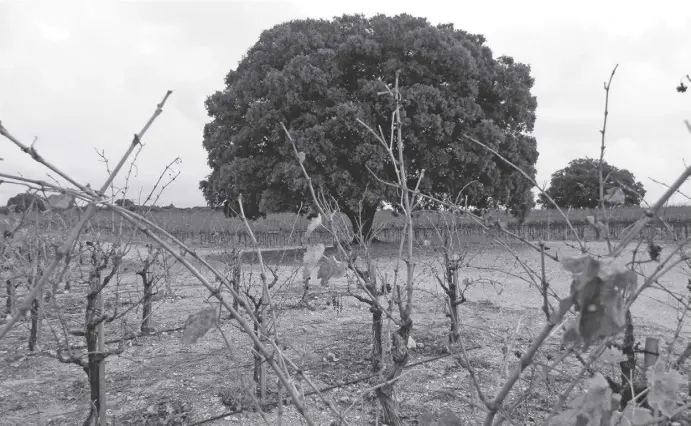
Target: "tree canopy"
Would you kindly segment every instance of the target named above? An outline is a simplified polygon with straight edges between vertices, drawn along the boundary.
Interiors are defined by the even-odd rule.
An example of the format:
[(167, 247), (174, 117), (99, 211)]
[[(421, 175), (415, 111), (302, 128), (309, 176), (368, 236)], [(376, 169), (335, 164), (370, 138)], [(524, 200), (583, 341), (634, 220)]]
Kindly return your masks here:
[(37, 210), (42, 212), (47, 210), (44, 199), (38, 195), (28, 192), (20, 193), (10, 198), (7, 203), (7, 207), (14, 206), (17, 212), (25, 212), (31, 207), (33, 201), (33, 210)]
[[(552, 174), (550, 185), (546, 192), (560, 207), (569, 208), (594, 208), (598, 206), (600, 201), (599, 186), (599, 159), (580, 158), (571, 161), (566, 167)], [(634, 175), (626, 169), (619, 169), (603, 160), (603, 175), (605, 191), (615, 188), (621, 188), (625, 196), (624, 201), (624, 206), (639, 206), (646, 192), (641, 182), (636, 181)], [(539, 194), (539, 202), (546, 208), (555, 208), (546, 198), (543, 194)]]
[(137, 206), (135, 205), (134, 201), (130, 199), (126, 199), (122, 198), (123, 199), (119, 199), (115, 200), (114, 204), (121, 207), (125, 208), (130, 211), (135, 211)]
[(396, 191), (377, 181), (367, 168), (384, 180), (395, 181), (394, 171), (384, 150), (356, 119), (383, 130), (387, 138), (395, 103), (391, 96), (378, 95), (400, 70), (400, 88), (403, 100), (402, 113), (406, 165), (411, 183), (426, 169), (420, 190), (443, 200), (455, 200), (462, 188), (469, 204), (476, 207), (503, 206), (521, 216), (533, 207), (532, 184), (508, 165), (479, 146), (462, 138), (464, 134), (481, 140), (534, 177), (538, 153), (535, 139), (531, 134), (535, 120), (536, 98), (529, 93), (534, 81), (529, 66), (504, 56), (495, 59), (483, 36), (470, 34), (447, 24), (433, 26), (425, 19), (403, 14), (393, 17), (379, 15), (369, 18), (359, 15), (346, 15), (329, 20), (293, 20), (264, 31), (235, 70), (228, 72), (224, 88), (208, 97), (205, 104), (211, 120), (204, 128), (203, 142), (212, 172), (199, 186), (211, 207), (232, 203), (242, 193), (245, 214), (252, 219), (270, 212), (296, 211), (301, 202), (310, 202), (307, 184), (279, 123), (284, 122), (306, 157), (305, 165), (317, 190), (334, 198), (351, 221), (358, 217), (360, 205), (366, 230), (382, 200), (397, 206)]

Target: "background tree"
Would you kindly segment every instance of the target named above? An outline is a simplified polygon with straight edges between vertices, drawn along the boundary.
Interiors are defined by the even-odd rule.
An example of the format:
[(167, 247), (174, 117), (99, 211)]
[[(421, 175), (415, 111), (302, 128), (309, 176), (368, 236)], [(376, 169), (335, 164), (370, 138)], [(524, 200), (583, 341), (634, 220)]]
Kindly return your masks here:
[(44, 200), (39, 196), (35, 194), (26, 192), (18, 194), (10, 198), (7, 203), (7, 207), (15, 206), (17, 212), (23, 212), (30, 208), (33, 200), (33, 209), (37, 210), (42, 212), (46, 210), (46, 206)]
[[(492, 204), (506, 207), (521, 217), (534, 206), (530, 182), (483, 148), (462, 139), (463, 133), (484, 141), (533, 176), (538, 155), (535, 138), (531, 136), (535, 119), (536, 98), (529, 93), (534, 81), (530, 74), (530, 67), (505, 56), (494, 59), (482, 36), (455, 29), (452, 24), (433, 26), (425, 19), (403, 14), (393, 17), (379, 15), (370, 18), (345, 15), (330, 21), (309, 19), (286, 22), (263, 32), (236, 69), (229, 72), (225, 80), (226, 87), (207, 98), (206, 107), (211, 120), (205, 127), (203, 142), (212, 172), (200, 185), (209, 206), (230, 205), (242, 192), (245, 214), (252, 219), (270, 212), (296, 211), (301, 201), (309, 201), (307, 186), (279, 124), (284, 122), (306, 156), (305, 166), (317, 189), (333, 196), (353, 224), (361, 204), (364, 232), (367, 236), (377, 208), (383, 200), (397, 204), (396, 192), (374, 179), (367, 169), (392, 182), (396, 175), (384, 151), (356, 119), (389, 129), (394, 103), (390, 96), (377, 96), (386, 89), (381, 81), (389, 81), (401, 69), (400, 86), (404, 104), (402, 114), (408, 176), (414, 183), (423, 168), (427, 172), (420, 190), (445, 200), (454, 199), (467, 183), (477, 181), (465, 189), (470, 205), (482, 208)], [(235, 209), (225, 208), (232, 215)]]
[[(568, 166), (552, 174), (550, 186), (547, 192), (561, 208), (596, 208), (599, 203), (599, 176), (598, 171), (599, 159), (581, 158), (570, 161)], [(624, 206), (639, 206), (646, 192), (641, 182), (636, 181), (634, 176), (630, 171), (613, 166), (604, 161), (603, 165), (604, 191), (618, 187), (622, 188), (625, 195)], [(546, 199), (542, 193), (538, 198), (543, 207), (554, 208)]]
[(130, 211), (134, 211), (136, 210), (136, 206), (133, 200), (129, 199), (116, 199), (114, 203), (115, 205), (123, 207), (129, 210)]

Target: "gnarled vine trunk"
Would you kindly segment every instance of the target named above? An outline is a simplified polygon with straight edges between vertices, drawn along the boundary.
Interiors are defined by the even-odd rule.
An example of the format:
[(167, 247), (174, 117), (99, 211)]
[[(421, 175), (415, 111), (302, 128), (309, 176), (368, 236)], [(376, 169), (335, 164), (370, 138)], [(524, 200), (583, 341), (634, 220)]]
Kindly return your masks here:
[(635, 381), (635, 363), (636, 365), (634, 347), (635, 343), (634, 328), (630, 310), (626, 310), (624, 339), (622, 349), (623, 354), (627, 357), (627, 360), (620, 363), (621, 375), (621, 387), (622, 395), (620, 403), (620, 408), (623, 410), (631, 400), (633, 397), (631, 389), (632, 387), (632, 382)]
[(371, 305), (370, 311), (372, 314), (372, 327), (373, 335), (372, 342), (373, 346), (372, 351), (372, 358), (371, 363), (373, 372), (377, 372), (381, 370), (383, 365), (383, 347), (382, 332), (383, 328), (382, 315), (382, 311), (375, 305)]
[(88, 354), (88, 363), (85, 369), (89, 379), (91, 408), (88, 416), (83, 426), (100, 425), (105, 424), (106, 409), (105, 400), (105, 370), (103, 348), (104, 339), (102, 327), (103, 303), (101, 283), (101, 271), (96, 265), (90, 273), (85, 320), (85, 337)]
[(462, 296), (459, 301), (458, 288), (458, 269), (456, 265), (451, 265), (447, 263), (447, 280), (448, 290), (447, 294), (449, 306), (450, 330), (449, 339), (449, 343), (453, 344), (458, 343), (460, 337), (458, 305), (466, 300)]
[[(43, 313), (44, 309), (43, 302), (43, 291), (40, 291), (36, 298), (32, 301), (31, 316), (31, 325), (29, 341), (28, 343), (29, 349), (32, 353), (36, 349), (41, 337), (41, 330)], [(33, 281), (32, 285), (35, 286), (38, 282), (39, 278), (43, 275), (43, 270), (41, 266), (36, 266), (33, 272), (34, 275), (32, 281)], [(40, 260), (36, 261), (40, 263)]]
[(6, 286), (7, 299), (6, 300), (6, 315), (14, 315), (16, 311), (16, 289), (15, 285), (11, 279), (7, 279), (5, 282)]
[(151, 333), (154, 329), (151, 325), (152, 308), (153, 286), (153, 282), (154, 280), (149, 270), (151, 266), (147, 261), (142, 269), (136, 273), (141, 276), (143, 288), (142, 311), (142, 320), (140, 329), (143, 334)]
[[(255, 342), (253, 346), (253, 361), (254, 365), (253, 370), (253, 380), (255, 384), (255, 394), (258, 399), (260, 407), (266, 403), (266, 378), (265, 363), (263, 358), (260, 354), (260, 351)], [(263, 318), (258, 309), (254, 312), (257, 317), (259, 324), (263, 324)], [(254, 330), (257, 335), (261, 336), (261, 332), (259, 327), (256, 323), (254, 326)]]
[(400, 416), (397, 403), (394, 398), (393, 394), (396, 378), (401, 375), (408, 359), (408, 348), (407, 346), (412, 328), (412, 321), (408, 320), (406, 323), (393, 333), (391, 351), (393, 363), (385, 376), (386, 384), (377, 388), (376, 394), (382, 409), (383, 419), (383, 423), (389, 426), (403, 426)]

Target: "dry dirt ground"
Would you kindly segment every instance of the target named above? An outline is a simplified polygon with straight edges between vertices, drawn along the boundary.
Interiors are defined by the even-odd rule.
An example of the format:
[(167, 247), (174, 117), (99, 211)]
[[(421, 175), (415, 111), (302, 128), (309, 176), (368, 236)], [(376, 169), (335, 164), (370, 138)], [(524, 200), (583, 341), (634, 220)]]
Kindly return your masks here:
[[(167, 424), (171, 425), (224, 424), (252, 425), (264, 424), (242, 384), (252, 384), (252, 359), (247, 336), (240, 332), (236, 324), (222, 315), (221, 328), (229, 343), (214, 328), (193, 345), (182, 345), (180, 331), (166, 331), (180, 328), (189, 315), (214, 304), (214, 298), (179, 264), (172, 269), (169, 280), (174, 293), (154, 302), (155, 334), (127, 340), (125, 352), (107, 359), (106, 372), (109, 425)], [(298, 304), (302, 291), (300, 264), (288, 262), (278, 266), (279, 280), (273, 295), (279, 310), (278, 338), (287, 344), (286, 354), (303, 367), (311, 379), (340, 410), (349, 409), (347, 419), (351, 425), (374, 425), (377, 404), (366, 390), (378, 382), (370, 376), (370, 314), (364, 305), (346, 294), (347, 278), (333, 280), (328, 288), (313, 286), (308, 308)], [(469, 264), (459, 275), (476, 281), (465, 293), (467, 301), (460, 306), (462, 338), (485, 395), (494, 396), (519, 357), (545, 323), (539, 292), (520, 278), (526, 275), (510, 253), (501, 247), (486, 245), (470, 247)], [(398, 382), (396, 395), (405, 424), (418, 424), (419, 415), (427, 413), (434, 418), (449, 408), (468, 425), (480, 424), (483, 412), (471, 408), (460, 399), (477, 399), (456, 346), (449, 346), (441, 292), (433, 278), (435, 257), (420, 256), (416, 277), (413, 339), (417, 342), (402, 378)], [(60, 363), (43, 352), (56, 346), (51, 328), (44, 324), (42, 352), (30, 353), (27, 346), (29, 321), (22, 321), (0, 344), (0, 425), (80, 425), (89, 409), (88, 385), (84, 371), (74, 365)], [(664, 349), (677, 324), (673, 297), (660, 289), (646, 292), (633, 310), (637, 340), (658, 336)], [(568, 358), (562, 371), (554, 373), (548, 385), (533, 388), (527, 401), (514, 413), (516, 424), (540, 424), (552, 402), (580, 366), (574, 358)], [(137, 259), (131, 258), (118, 286), (110, 286), (106, 308), (114, 308), (116, 290), (123, 310), (141, 295), (141, 283), (133, 272)], [(83, 315), (85, 288), (77, 284), (70, 292), (59, 294), (56, 302), (71, 328), (78, 328)], [(548, 259), (545, 269), (552, 288), (561, 296), (568, 292), (569, 276), (558, 264)], [(324, 403), (313, 395), (305, 397), (314, 423), (327, 426), (333, 418)], [(390, 279), (393, 274), (395, 248), (382, 246), (376, 250), (379, 274)], [(687, 273), (679, 267), (661, 281), (669, 290), (686, 296)], [(560, 337), (558, 333), (550, 338), (536, 360), (544, 362), (559, 355)], [(515, 245), (517, 255), (535, 269), (540, 265), (539, 253)], [(289, 405), (283, 415), (283, 425), (304, 424)], [(563, 243), (551, 243), (550, 252), (565, 255), (578, 253)], [(257, 280), (257, 265), (243, 264), (244, 281)], [(105, 328), (108, 339), (117, 339), (121, 334), (121, 323), (111, 323)], [(136, 330), (141, 311), (135, 308), (126, 316), (130, 328)], [(685, 344), (691, 336), (691, 321), (686, 320), (679, 340)], [(525, 372), (526, 379), (516, 384), (517, 391), (526, 390), (531, 371)], [(265, 413), (272, 425), (276, 417), (276, 409)], [(342, 301), (342, 310), (333, 309), (333, 297)], [(269, 375), (269, 393), (275, 389), (275, 376)], [(81, 338), (70, 336), (71, 345), (83, 345)], [(593, 249), (604, 253), (604, 245), (597, 243)], [(311, 391), (305, 382), (299, 388)], [(54, 318), (45, 322), (58, 326)], [(664, 256), (672, 246), (664, 246)]]

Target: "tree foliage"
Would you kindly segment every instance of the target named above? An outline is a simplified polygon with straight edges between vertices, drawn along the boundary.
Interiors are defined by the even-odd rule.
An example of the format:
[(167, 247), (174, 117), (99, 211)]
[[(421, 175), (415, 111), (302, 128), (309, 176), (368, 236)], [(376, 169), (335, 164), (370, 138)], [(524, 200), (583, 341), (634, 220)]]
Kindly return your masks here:
[(136, 210), (136, 206), (133, 200), (129, 199), (118, 199), (113, 203), (116, 205), (124, 208), (130, 211), (134, 211)]
[(37, 210), (42, 212), (46, 210), (46, 206), (43, 198), (38, 195), (31, 193), (27, 192), (18, 194), (10, 198), (7, 203), (7, 207), (14, 206), (17, 212), (23, 212), (30, 208), (33, 200), (33, 209)]
[(481, 207), (493, 205), (505, 206), (521, 216), (533, 206), (531, 183), (502, 161), (475, 144), (462, 140), (463, 133), (483, 141), (533, 176), (538, 153), (532, 133), (537, 102), (530, 92), (533, 82), (529, 67), (506, 56), (494, 58), (483, 37), (455, 29), (452, 24), (433, 26), (426, 19), (403, 14), (393, 17), (379, 15), (370, 18), (346, 15), (330, 20), (293, 20), (264, 31), (235, 70), (228, 72), (224, 89), (208, 97), (205, 105), (212, 120), (204, 127), (204, 143), (212, 173), (199, 184), (210, 207), (226, 204), (228, 213), (238, 212), (234, 200), (242, 193), (245, 214), (252, 219), (270, 212), (296, 211), (301, 202), (308, 200), (308, 187), (279, 123), (285, 123), (305, 156), (305, 166), (318, 190), (335, 198), (343, 212), (353, 221), (362, 204), (362, 218), (369, 221), (382, 201), (398, 202), (396, 192), (373, 178), (368, 168), (380, 177), (394, 182), (395, 173), (384, 150), (356, 119), (360, 119), (389, 136), (394, 102), (391, 96), (378, 96), (399, 69), (403, 102), (403, 137), (406, 142), (405, 159), (412, 188), (422, 169), (426, 171), (420, 190), (445, 200), (455, 199), (462, 187), (470, 205)]
[[(550, 185), (546, 192), (561, 208), (594, 208), (598, 206), (600, 201), (599, 186), (599, 160), (588, 158), (580, 158), (571, 161), (566, 167), (552, 174)], [(615, 188), (621, 188), (625, 196), (624, 206), (639, 206), (646, 192), (641, 182), (636, 181), (634, 175), (626, 169), (619, 169), (603, 160), (603, 175), (605, 191)], [(546, 208), (555, 208), (546, 198), (543, 193), (538, 198), (540, 203)]]

